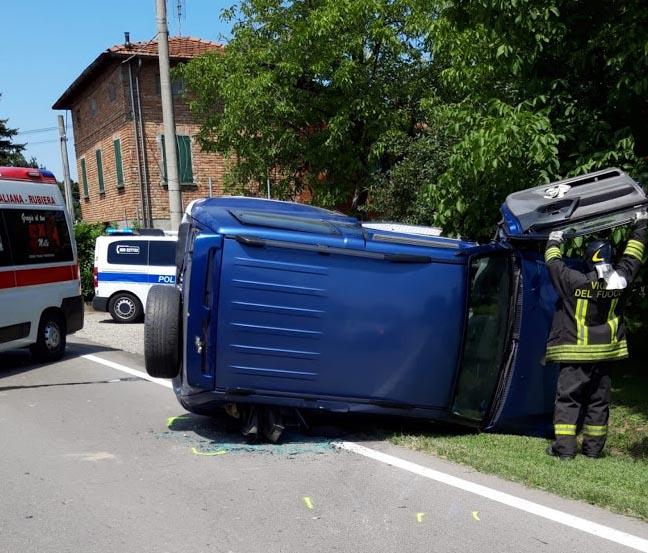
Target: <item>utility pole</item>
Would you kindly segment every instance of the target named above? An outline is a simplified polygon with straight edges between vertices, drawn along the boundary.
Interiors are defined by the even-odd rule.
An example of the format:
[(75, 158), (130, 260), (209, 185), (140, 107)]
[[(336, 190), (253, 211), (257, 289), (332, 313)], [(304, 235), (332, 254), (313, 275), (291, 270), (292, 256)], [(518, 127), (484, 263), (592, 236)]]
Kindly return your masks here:
[(168, 41), (168, 31), (166, 9), (166, 0), (156, 0), (157, 35), (161, 93), (163, 122), (165, 141), (165, 151), (167, 163), (167, 178), (171, 224), (171, 230), (177, 230), (181, 222), (182, 216), (182, 200), (178, 172), (178, 168), (175, 125), (171, 86)]
[(61, 156), (63, 169), (64, 191), (66, 205), (72, 221), (76, 220), (75, 219), (74, 204), (71, 184), (67, 146), (67, 140), (63, 116), (58, 114), (58, 127), (60, 139)]

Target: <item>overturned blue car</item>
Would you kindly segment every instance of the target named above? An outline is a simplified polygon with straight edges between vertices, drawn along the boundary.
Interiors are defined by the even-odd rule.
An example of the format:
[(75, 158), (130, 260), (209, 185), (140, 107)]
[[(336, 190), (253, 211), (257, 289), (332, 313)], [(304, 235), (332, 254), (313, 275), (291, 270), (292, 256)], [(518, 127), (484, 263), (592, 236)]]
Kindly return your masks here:
[(363, 223), (353, 217), (307, 205), (251, 198), (227, 197), (194, 201), (188, 208), (179, 232), (177, 255), (177, 287), (153, 287), (147, 301), (145, 337), (146, 366), (150, 376), (172, 378), (176, 397), (188, 411), (209, 415), (222, 408), (242, 419), (253, 410), (384, 414), (423, 418), (469, 425), (483, 430), (540, 435), (550, 434), (557, 366), (544, 363), (545, 346), (556, 300), (543, 260), (543, 245), (551, 230), (562, 229), (570, 237), (603, 231), (629, 223), (636, 208), (648, 204), (642, 188), (621, 170), (610, 169), (510, 194), (502, 208), (502, 217), (494, 241), (484, 244), (439, 236), (439, 229), (384, 223)]

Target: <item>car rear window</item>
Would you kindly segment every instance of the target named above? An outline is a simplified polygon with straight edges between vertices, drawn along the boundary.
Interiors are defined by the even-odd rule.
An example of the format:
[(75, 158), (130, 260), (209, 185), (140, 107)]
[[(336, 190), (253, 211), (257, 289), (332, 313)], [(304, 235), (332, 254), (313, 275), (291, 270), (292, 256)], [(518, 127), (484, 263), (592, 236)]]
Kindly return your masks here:
[[(73, 250), (64, 211), (60, 210), (34, 210), (8, 209), (2, 214), (5, 221), (8, 241), (11, 245), (11, 251), (14, 264), (19, 265), (73, 261)], [(7, 245), (3, 243), (5, 250)]]
[(176, 241), (151, 241), (149, 244), (149, 264), (157, 266), (175, 266), (175, 251)]
[(148, 265), (148, 259), (149, 242), (144, 240), (120, 240), (109, 244), (107, 256), (108, 263), (113, 264), (136, 265)]
[(285, 230), (333, 235), (339, 233), (335, 227), (326, 221), (320, 219), (312, 218), (300, 217), (288, 215), (247, 210), (231, 210), (230, 213), (241, 223), (245, 225), (269, 227)]

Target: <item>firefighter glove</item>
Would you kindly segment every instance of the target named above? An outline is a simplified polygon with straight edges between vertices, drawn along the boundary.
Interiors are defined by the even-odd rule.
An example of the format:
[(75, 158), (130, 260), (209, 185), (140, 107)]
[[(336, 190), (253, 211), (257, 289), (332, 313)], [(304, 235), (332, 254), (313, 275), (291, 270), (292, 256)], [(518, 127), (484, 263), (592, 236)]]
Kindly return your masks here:
[(636, 222), (648, 220), (648, 212), (646, 209), (642, 209), (644, 210), (637, 211), (634, 216), (634, 219)]
[(556, 243), (561, 243), (564, 241), (563, 236), (563, 231), (552, 231), (549, 236), (549, 241), (558, 242)]

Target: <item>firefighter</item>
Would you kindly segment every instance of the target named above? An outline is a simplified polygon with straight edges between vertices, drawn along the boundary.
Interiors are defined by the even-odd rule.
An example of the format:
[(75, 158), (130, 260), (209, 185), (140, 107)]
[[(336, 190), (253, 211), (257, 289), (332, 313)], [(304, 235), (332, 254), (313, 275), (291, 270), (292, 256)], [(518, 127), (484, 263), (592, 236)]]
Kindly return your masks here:
[(638, 273), (644, 253), (648, 221), (648, 213), (643, 209), (635, 214), (632, 234), (618, 264), (612, 265), (613, 250), (611, 243), (605, 240), (596, 240), (587, 245), (585, 256), (587, 272), (568, 268), (563, 261), (559, 245), (563, 242), (563, 232), (555, 231), (550, 233), (545, 252), (545, 261), (553, 284), (559, 296), (546, 350), (547, 362), (560, 364), (555, 403), (554, 418), (555, 441), (546, 449), (548, 454), (564, 460), (574, 459), (577, 447), (576, 434), (581, 421), (583, 434), (582, 454), (590, 458), (600, 458), (606, 441), (611, 387), (610, 362), (629, 357), (620, 303), (628, 286)]

